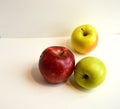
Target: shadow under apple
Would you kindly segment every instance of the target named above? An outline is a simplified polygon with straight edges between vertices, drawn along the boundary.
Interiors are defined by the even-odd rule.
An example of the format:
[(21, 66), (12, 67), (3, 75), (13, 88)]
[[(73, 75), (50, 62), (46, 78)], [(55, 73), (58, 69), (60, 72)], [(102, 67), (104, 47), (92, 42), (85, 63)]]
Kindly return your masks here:
[(83, 91), (81, 92), (87, 92), (85, 93), (92, 91), (90, 90), (85, 89), (82, 87), (78, 86), (78, 85), (74, 80), (74, 75), (72, 74), (69, 78), (69, 79), (61, 83), (53, 84), (48, 83), (43, 77), (39, 70), (38, 65), (37, 63), (33, 64), (31, 71), (29, 76), (32, 78), (32, 82), (33, 81), (41, 86), (41, 85), (45, 87), (55, 87), (53, 88), (58, 87), (62, 85), (66, 85), (65, 84), (74, 90), (81, 91), (79, 92)]
[(63, 84), (64, 83), (51, 84), (46, 81), (43, 77), (39, 70), (38, 65), (36, 62), (34, 65), (33, 63), (33, 66), (31, 70), (31, 75), (33, 80), (40, 85), (51, 87), (56, 87)]
[(46, 81), (45, 82), (42, 76), (39, 71), (39, 69), (37, 63), (35, 63), (32, 68), (31, 73), (31, 75), (35, 82), (37, 82), (39, 84), (46, 85), (47, 84)]
[(89, 89), (89, 90), (82, 87), (77, 84), (74, 79), (74, 75), (71, 75), (71, 77), (69, 79), (70, 84), (76, 89), (83, 92), (87, 92), (86, 93), (91, 91), (93, 91)]

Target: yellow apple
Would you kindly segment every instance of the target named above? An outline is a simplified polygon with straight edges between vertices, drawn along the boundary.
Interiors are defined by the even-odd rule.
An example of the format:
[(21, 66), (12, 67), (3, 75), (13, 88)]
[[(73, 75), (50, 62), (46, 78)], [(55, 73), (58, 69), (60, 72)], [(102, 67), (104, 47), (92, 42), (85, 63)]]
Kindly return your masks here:
[(73, 32), (71, 38), (71, 42), (72, 46), (77, 52), (81, 54), (85, 54), (90, 52), (97, 46), (98, 40), (98, 34), (96, 30), (93, 26), (89, 24), (85, 24), (85, 25), (78, 26)]

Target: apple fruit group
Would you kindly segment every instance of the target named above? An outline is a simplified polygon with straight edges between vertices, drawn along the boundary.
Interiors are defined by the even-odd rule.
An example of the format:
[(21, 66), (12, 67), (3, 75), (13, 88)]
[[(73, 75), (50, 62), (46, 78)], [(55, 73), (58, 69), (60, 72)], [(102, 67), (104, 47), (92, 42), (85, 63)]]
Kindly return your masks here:
[(73, 54), (68, 48), (60, 46), (52, 46), (47, 48), (42, 52), (42, 53), (39, 60), (39, 69), (45, 80), (49, 83), (58, 83), (66, 81), (68, 78), (72, 73), (74, 69), (75, 63), (75, 59)]
[(86, 56), (88, 57), (85, 57), (77, 62), (77, 63), (74, 70), (74, 79), (77, 84), (82, 87), (86, 89), (91, 89), (96, 87), (102, 83), (105, 79), (106, 75), (106, 67), (104, 63), (99, 59), (95, 57), (90, 56)]
[(78, 26), (73, 32), (71, 38), (71, 42), (72, 46), (77, 52), (81, 54), (85, 54), (90, 52), (97, 46), (98, 40), (98, 34), (96, 30), (92, 25), (86, 24), (84, 25)]

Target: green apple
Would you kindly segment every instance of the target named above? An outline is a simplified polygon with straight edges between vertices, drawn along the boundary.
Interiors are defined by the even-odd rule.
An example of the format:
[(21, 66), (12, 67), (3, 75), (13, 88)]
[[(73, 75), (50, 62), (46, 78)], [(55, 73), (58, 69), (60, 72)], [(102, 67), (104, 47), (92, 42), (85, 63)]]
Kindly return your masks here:
[(91, 56), (86, 56), (88, 57), (85, 57), (77, 62), (77, 63), (74, 70), (74, 79), (77, 84), (82, 87), (86, 89), (90, 89), (94, 88), (98, 86), (105, 80), (106, 76), (106, 67), (104, 63), (99, 59), (95, 57)]
[(71, 42), (72, 46), (77, 52), (81, 54), (85, 54), (91, 52), (96, 46), (98, 42), (98, 34), (96, 30), (92, 25), (86, 24), (84, 25), (78, 26), (73, 32), (71, 38)]

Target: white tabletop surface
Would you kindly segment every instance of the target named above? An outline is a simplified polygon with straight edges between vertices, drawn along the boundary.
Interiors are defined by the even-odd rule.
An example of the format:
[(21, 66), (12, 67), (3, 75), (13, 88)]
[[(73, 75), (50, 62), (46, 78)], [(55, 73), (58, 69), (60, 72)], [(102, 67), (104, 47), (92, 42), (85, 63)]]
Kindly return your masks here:
[[(97, 47), (90, 53), (86, 55), (80, 55), (74, 52), (75, 51), (71, 48), (70, 37), (65, 37), (39, 38), (1, 38), (0, 41), (0, 109), (120, 109), (120, 63), (119, 65), (120, 59), (120, 54), (119, 50), (120, 46), (120, 35), (99, 35), (99, 42)], [(106, 79), (103, 84), (96, 88), (88, 91), (81, 88), (79, 89), (73, 85), (72, 80), (70, 79), (64, 83), (63, 84), (53, 85), (47, 84), (42, 77), (38, 69), (38, 63), (39, 57), (42, 52), (46, 47), (52, 46), (54, 45), (60, 45), (68, 47), (74, 54), (77, 62), (77, 61), (85, 56), (91, 55), (99, 58), (106, 64), (107, 70), (107, 75)]]

